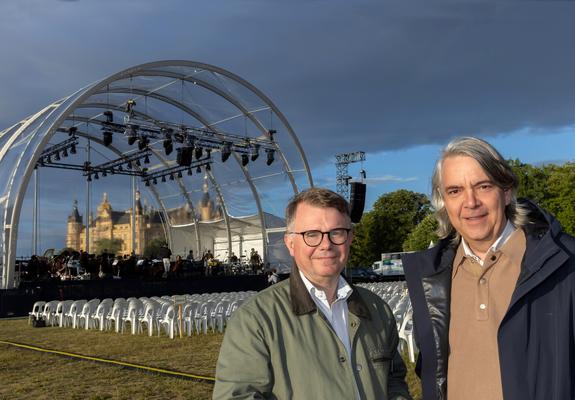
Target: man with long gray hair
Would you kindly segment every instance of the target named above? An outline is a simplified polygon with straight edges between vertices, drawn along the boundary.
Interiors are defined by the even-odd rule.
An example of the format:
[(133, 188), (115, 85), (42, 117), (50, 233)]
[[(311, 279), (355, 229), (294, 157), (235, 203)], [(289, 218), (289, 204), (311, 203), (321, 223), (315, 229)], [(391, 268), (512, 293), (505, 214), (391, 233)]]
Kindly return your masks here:
[(413, 308), (415, 332), (420, 349), (418, 368), (422, 382), (424, 399), (469, 399), (480, 400), (575, 399), (575, 239), (564, 232), (556, 219), (529, 200), (517, 201), (518, 179), (502, 156), (488, 142), (472, 137), (461, 137), (449, 143), (438, 160), (432, 178), (432, 200), (439, 226), (440, 243), (427, 251), (404, 256), (403, 263)]

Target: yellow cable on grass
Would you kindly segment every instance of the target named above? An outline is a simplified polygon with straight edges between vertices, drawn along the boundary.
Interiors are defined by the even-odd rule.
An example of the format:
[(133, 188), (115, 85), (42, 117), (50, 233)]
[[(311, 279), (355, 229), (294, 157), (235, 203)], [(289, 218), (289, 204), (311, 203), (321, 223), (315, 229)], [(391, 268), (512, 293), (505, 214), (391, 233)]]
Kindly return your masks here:
[(155, 373), (169, 375), (174, 377), (204, 381), (211, 383), (215, 382), (215, 378), (191, 374), (183, 372), (173, 371), (165, 369), (136, 364), (120, 361), (106, 359), (67, 352), (57, 350), (47, 349), (35, 346), (2, 340), (0, 340), (0, 344), (4, 344), (31, 350), (63, 356), (97, 362), (142, 370)]

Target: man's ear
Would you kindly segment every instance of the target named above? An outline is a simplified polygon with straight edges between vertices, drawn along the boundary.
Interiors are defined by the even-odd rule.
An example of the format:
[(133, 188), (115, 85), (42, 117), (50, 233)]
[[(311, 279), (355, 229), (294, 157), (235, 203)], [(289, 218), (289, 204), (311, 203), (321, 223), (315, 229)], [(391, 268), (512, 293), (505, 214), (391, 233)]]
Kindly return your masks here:
[(294, 245), (294, 240), (293, 235), (287, 234), (285, 234), (284, 237), (284, 242), (289, 252), (292, 257), (294, 256), (294, 249), (293, 251)]

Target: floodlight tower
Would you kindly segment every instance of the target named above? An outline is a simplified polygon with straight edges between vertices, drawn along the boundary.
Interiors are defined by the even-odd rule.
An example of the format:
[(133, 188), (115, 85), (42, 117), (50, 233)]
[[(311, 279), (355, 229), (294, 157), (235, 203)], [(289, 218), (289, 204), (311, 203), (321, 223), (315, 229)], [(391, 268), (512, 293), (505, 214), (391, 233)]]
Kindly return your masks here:
[(361, 162), (365, 161), (365, 152), (361, 151), (349, 153), (341, 153), (336, 155), (336, 175), (337, 191), (340, 195), (349, 200), (350, 196), (349, 189), (349, 181), (352, 177), (348, 175), (348, 164), (356, 162)]

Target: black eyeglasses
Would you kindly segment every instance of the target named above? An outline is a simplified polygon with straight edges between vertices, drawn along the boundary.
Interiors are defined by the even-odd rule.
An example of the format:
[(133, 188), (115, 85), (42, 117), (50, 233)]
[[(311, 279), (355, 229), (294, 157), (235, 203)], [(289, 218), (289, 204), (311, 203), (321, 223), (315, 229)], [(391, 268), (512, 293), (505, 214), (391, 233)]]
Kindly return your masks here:
[(301, 235), (306, 245), (313, 247), (318, 247), (323, 240), (323, 236), (327, 234), (330, 242), (335, 245), (342, 245), (347, 241), (351, 228), (337, 228), (327, 232), (323, 232), (318, 230), (311, 230), (300, 232), (288, 232), (288, 234), (296, 234)]

